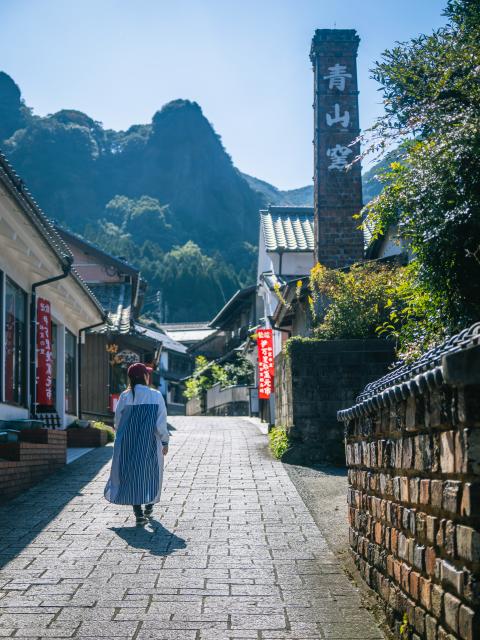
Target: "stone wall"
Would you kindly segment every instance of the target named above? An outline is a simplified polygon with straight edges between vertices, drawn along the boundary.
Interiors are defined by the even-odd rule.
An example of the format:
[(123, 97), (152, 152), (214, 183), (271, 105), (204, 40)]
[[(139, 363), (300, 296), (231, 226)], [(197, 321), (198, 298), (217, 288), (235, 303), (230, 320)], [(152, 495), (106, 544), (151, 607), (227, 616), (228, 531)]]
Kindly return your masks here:
[(219, 383), (207, 391), (206, 400), (206, 414), (220, 416), (249, 416), (249, 387), (243, 386), (230, 386), (223, 389)]
[(201, 398), (196, 398), (190, 399), (186, 402), (185, 411), (186, 416), (193, 416), (204, 415), (205, 405), (205, 397)]
[(206, 391), (204, 398), (189, 400), (186, 405), (186, 414), (191, 416), (200, 415), (225, 416), (246, 416), (250, 415), (250, 392), (248, 387), (242, 385), (223, 388), (218, 383)]
[(276, 358), (275, 373), (275, 403), (276, 409), (275, 424), (286, 428), (291, 446), (284, 457), (285, 461), (293, 463), (322, 463), (345, 464), (343, 426), (337, 422), (337, 410), (352, 403), (366, 383), (384, 374), (393, 359), (393, 345), (385, 340), (341, 340), (329, 341), (292, 339), (288, 344), (288, 356), (282, 354)]
[[(346, 426), (346, 451), (349, 481), (348, 496), (351, 546), (356, 564), (365, 580), (383, 599), (388, 618), (398, 637), (433, 640), (473, 640), (480, 637), (480, 351), (479, 344), (480, 326), (465, 335), (457, 337), (443, 348), (427, 354), (418, 364), (398, 370), (367, 388), (353, 407), (338, 414)], [(405, 636), (401, 636), (400, 627), (403, 620)]]

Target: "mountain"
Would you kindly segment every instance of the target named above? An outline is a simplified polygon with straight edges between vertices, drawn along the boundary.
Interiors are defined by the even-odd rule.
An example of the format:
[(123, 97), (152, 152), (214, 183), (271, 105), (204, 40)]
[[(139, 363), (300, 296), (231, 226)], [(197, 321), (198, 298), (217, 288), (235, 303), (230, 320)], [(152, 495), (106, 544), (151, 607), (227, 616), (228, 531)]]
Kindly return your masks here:
[[(313, 206), (314, 198), (313, 184), (296, 189), (283, 191), (266, 182), (246, 174), (242, 174), (244, 178), (252, 189), (260, 194), (268, 204), (280, 206)], [(362, 175), (363, 202), (367, 203), (380, 193), (382, 189), (382, 183), (377, 179), (378, 174), (387, 168), (391, 162), (398, 160), (399, 156), (398, 150), (394, 150), (387, 154), (383, 160), (375, 165)]]
[(242, 175), (252, 189), (261, 195), (267, 204), (279, 206), (313, 206), (313, 184), (293, 190), (287, 190), (283, 191), (266, 182), (243, 173)]
[[(110, 131), (81, 111), (65, 109), (45, 117), (35, 116), (22, 100), (19, 88), (7, 74), (0, 72), (0, 146), (39, 204), (55, 222), (95, 242), (112, 253), (124, 255), (143, 270), (153, 291), (161, 288), (162, 309), (158, 307), (158, 297), (146, 305), (146, 312), (170, 321), (209, 320), (239, 287), (250, 284), (254, 276), (258, 235), (258, 211), (266, 204), (262, 195), (249, 187), (248, 182), (234, 166), (221, 141), (197, 103), (186, 100), (174, 100), (155, 113), (150, 124), (132, 126), (126, 131)], [(167, 283), (161, 269), (171, 277)]]
[[(110, 130), (80, 111), (64, 109), (45, 117), (36, 116), (22, 99), (20, 89), (11, 77), (0, 71), (0, 146), (39, 204), (55, 222), (95, 243), (115, 255), (121, 255), (140, 268), (149, 285), (145, 308), (146, 315), (161, 321), (204, 321), (212, 318), (237, 289), (252, 283), (255, 277), (259, 219), (258, 210), (270, 205), (313, 205), (313, 185), (284, 191), (236, 169), (217, 134), (197, 103), (187, 100), (173, 100), (154, 114), (151, 123), (131, 126), (125, 131)], [(379, 189), (373, 173), (369, 171), (368, 183), (371, 190)]]

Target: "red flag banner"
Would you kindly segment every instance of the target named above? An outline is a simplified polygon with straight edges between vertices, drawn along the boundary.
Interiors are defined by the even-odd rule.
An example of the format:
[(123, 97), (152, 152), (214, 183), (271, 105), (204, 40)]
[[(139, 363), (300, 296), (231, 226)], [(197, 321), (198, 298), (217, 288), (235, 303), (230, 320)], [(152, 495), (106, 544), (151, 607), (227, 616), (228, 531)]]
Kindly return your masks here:
[(37, 304), (37, 404), (50, 406), (54, 404), (53, 393), (53, 374), (52, 341), (51, 309), (49, 300), (39, 298)]
[(273, 390), (274, 365), (273, 346), (273, 337), (271, 329), (258, 329), (257, 334), (258, 360), (259, 380), (259, 399), (269, 399)]

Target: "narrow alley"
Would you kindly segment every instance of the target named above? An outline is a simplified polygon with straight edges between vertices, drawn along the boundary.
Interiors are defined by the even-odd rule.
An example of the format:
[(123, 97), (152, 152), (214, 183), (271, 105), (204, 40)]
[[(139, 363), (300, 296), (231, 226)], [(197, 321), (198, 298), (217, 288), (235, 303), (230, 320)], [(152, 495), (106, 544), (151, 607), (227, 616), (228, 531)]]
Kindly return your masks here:
[(154, 520), (144, 528), (135, 526), (130, 507), (115, 507), (102, 498), (112, 447), (94, 450), (0, 509), (0, 637), (29, 638), (126, 638), (138, 640), (315, 639), (367, 640), (384, 638), (367, 610), (361, 607), (360, 595), (345, 574), (313, 520), (281, 462), (273, 460), (267, 450), (267, 438), (252, 421), (239, 418), (172, 418), (173, 431), (162, 500), (156, 509)]

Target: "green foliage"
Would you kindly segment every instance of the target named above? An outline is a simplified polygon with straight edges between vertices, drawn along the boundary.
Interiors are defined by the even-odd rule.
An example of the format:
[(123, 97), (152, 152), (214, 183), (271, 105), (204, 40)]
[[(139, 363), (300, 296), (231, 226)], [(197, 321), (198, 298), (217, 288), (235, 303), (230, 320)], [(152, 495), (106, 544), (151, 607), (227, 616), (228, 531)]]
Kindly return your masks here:
[(411, 636), (411, 629), (408, 621), (408, 617), (406, 613), (404, 613), (402, 620), (402, 624), (401, 624), (399, 629), (400, 635), (400, 639), (403, 640), (410, 640)]
[(289, 443), (288, 438), (286, 431), (283, 427), (279, 426), (271, 429), (268, 434), (269, 442), (270, 449), (273, 455), (276, 459), (280, 459), (289, 447)]
[(449, 20), (447, 25), (429, 36), (422, 36), (384, 53), (382, 61), (376, 64), (373, 76), (381, 83), (385, 98), (386, 115), (378, 121), (372, 132), (374, 137), (372, 148), (383, 148), (391, 141), (409, 141), (400, 151), (398, 161), (391, 164), (381, 177), (386, 187), (364, 210), (367, 225), (374, 230), (374, 236), (382, 235), (390, 225), (395, 224), (416, 261), (406, 280), (402, 293), (416, 326), (408, 321), (398, 335), (405, 351), (417, 352), (423, 345), (433, 343), (475, 321), (480, 317), (480, 47), (480, 4), (472, 0), (449, 0), (445, 13)]
[(149, 284), (143, 312), (146, 317), (161, 321), (178, 322), (193, 318), (207, 320), (212, 317), (238, 289), (244, 286), (232, 265), (228, 263), (218, 254), (214, 257), (208, 256), (193, 241), (188, 241), (182, 246), (175, 246), (166, 253), (157, 243), (147, 240), (139, 246), (134, 242), (130, 233), (123, 231), (123, 224), (105, 223), (102, 228), (91, 225), (86, 228), (85, 237), (112, 254), (124, 256), (130, 263), (138, 267)]
[(433, 297), (430, 291), (426, 290), (418, 276), (418, 261), (413, 261), (408, 266), (401, 269), (399, 276), (387, 291), (389, 298), (389, 320), (378, 326), (376, 331), (378, 335), (395, 339), (399, 358), (406, 362), (410, 362), (418, 358), (426, 351), (445, 339), (445, 329), (440, 309), (441, 303)]
[(377, 337), (377, 328), (396, 320), (401, 303), (397, 290), (402, 280), (404, 270), (377, 263), (368, 262), (354, 265), (347, 271), (332, 270), (318, 264), (311, 270), (310, 283), (314, 321), (314, 337), (327, 340)]
[(238, 288), (254, 281), (258, 230), (258, 211), (263, 203), (262, 197), (250, 187), (233, 165), (219, 138), (197, 104), (186, 100), (176, 100), (157, 112), (149, 125), (135, 125), (124, 131), (105, 130), (101, 124), (80, 111), (65, 109), (46, 117), (32, 116), (21, 100), (20, 90), (8, 75), (0, 73), (0, 146), (48, 216), (73, 231), (96, 241), (101, 248), (126, 258), (141, 269), (151, 292), (161, 291), (161, 303), (154, 297), (147, 302), (145, 313), (152, 318), (168, 322), (210, 319)]
[(292, 348), (294, 348), (294, 345), (300, 343), (306, 343), (315, 340), (315, 338), (306, 337), (297, 335), (298, 336), (293, 336), (287, 339), (284, 344), (282, 350), (284, 354), (287, 358), (291, 357)]
[(205, 356), (197, 356), (195, 359), (195, 367), (192, 376), (186, 381), (184, 395), (188, 399), (201, 398), (205, 391), (212, 386), (212, 384), (209, 378), (205, 373), (207, 370), (209, 362)]
[(111, 427), (100, 421), (95, 421), (91, 423), (92, 427), (106, 432), (107, 436), (107, 442), (113, 442), (115, 439), (115, 430)]
[(226, 373), (229, 385), (252, 385), (254, 381), (254, 368), (251, 362), (247, 359), (239, 355), (237, 355), (234, 361), (225, 364), (224, 369)]
[(254, 373), (252, 364), (247, 360), (238, 354), (233, 361), (225, 364), (223, 366), (215, 362), (210, 362), (203, 356), (197, 356), (195, 360), (195, 368), (193, 374), (186, 382), (186, 389), (184, 393), (186, 399), (201, 398), (206, 391), (214, 385), (220, 383), (222, 387), (237, 385), (247, 385), (253, 383), (253, 377)]

